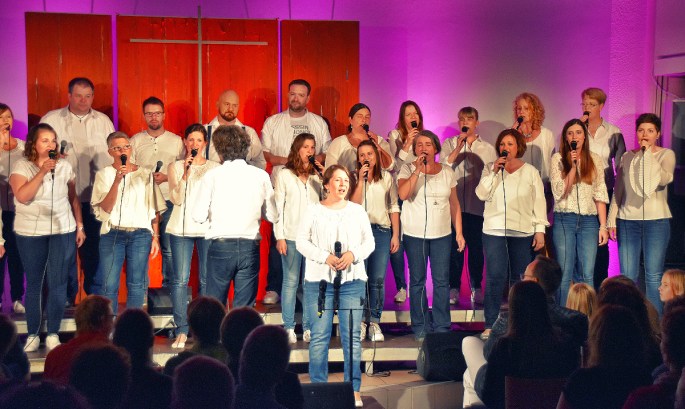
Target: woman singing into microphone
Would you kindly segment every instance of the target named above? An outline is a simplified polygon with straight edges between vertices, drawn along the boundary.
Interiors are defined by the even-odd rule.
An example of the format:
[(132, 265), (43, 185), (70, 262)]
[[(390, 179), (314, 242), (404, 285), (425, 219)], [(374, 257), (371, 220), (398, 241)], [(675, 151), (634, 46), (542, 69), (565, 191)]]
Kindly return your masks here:
[[(449, 307), (449, 266), (451, 243), (451, 224), (454, 228), (459, 251), (463, 251), (465, 242), (462, 232), (461, 211), (456, 192), (457, 179), (456, 174), (449, 166), (435, 162), (435, 156), (441, 149), (439, 139), (433, 132), (425, 130), (420, 132), (414, 139), (413, 151), (417, 158), (415, 162), (404, 165), (398, 177), (398, 195), (404, 202), (401, 216), (403, 235), (410, 270), (410, 309), (412, 329), (416, 338), (421, 339), (429, 332), (446, 332), (450, 330), (451, 321)], [(433, 288), (432, 326), (429, 321), (427, 299), (425, 287), (428, 259), (430, 259)]]
[[(353, 384), (356, 408), (362, 406), (360, 393), (361, 379), (360, 359), (361, 355), (360, 327), (367, 276), (363, 261), (374, 251), (374, 241), (368, 217), (362, 206), (347, 200), (350, 184), (350, 174), (343, 166), (333, 165), (324, 172), (323, 182), (325, 197), (320, 203), (310, 205), (300, 223), (295, 248), (306, 258), (305, 271), (305, 304), (311, 323), (311, 341), (309, 347), (309, 374), (312, 382), (328, 382), (328, 354), (334, 311), (334, 293), (339, 293), (339, 320), (344, 359), (344, 380)], [(349, 361), (350, 329), (352, 333), (352, 362)], [(334, 282), (340, 282), (339, 291), (334, 288)], [(352, 365), (352, 379), (350, 379), (350, 365)], [(352, 311), (352, 322), (348, 319)]]
[(656, 114), (646, 113), (639, 116), (636, 121), (636, 130), (640, 148), (627, 152), (622, 156), (610, 209), (608, 223), (611, 240), (618, 240), (621, 273), (634, 281), (638, 279), (641, 251), (644, 257), (646, 296), (661, 314), (662, 308), (658, 290), (664, 268), (665, 255), (670, 235), (670, 218), (672, 217), (667, 200), (667, 185), (673, 181), (675, 162), (675, 153), (671, 150), (656, 145), (660, 136), (661, 120)]
[(44, 282), (48, 286), (47, 307), (47, 329), (46, 348), (48, 352), (60, 344), (58, 334), (67, 296), (67, 282), (69, 269), (74, 261), (76, 249), (85, 239), (80, 202), (75, 190), (75, 175), (69, 162), (57, 159), (57, 137), (51, 125), (41, 123), (31, 128), (28, 135), (24, 157), (13, 165), (9, 182), (13, 192), (16, 211), (14, 226), (19, 254), (26, 273), (27, 288), (26, 293), (26, 312), (28, 336), (24, 350), (28, 352), (37, 351), (40, 342), (39, 333), (43, 307), (41, 298)]
[(577, 267), (582, 277), (582, 281), (592, 287), (597, 245), (606, 245), (608, 238), (606, 223), (606, 206), (609, 201), (606, 188), (601, 158), (589, 149), (587, 127), (578, 119), (572, 119), (564, 125), (560, 142), (560, 152), (554, 154), (551, 161), (550, 175), (551, 187), (555, 199), (554, 214), (553, 239), (557, 259), (563, 271), (558, 304), (565, 307), (572, 276)]
[[(392, 177), (389, 172), (380, 169), (378, 162), (379, 153), (375, 144), (370, 141), (362, 141), (357, 150), (358, 161), (360, 165), (358, 172), (358, 183), (351, 197), (352, 201), (363, 206), (367, 213), (370, 221), (375, 243), (375, 250), (366, 261), (368, 280), (367, 297), (370, 313), (370, 325), (368, 333), (371, 341), (384, 341), (384, 337), (379, 326), (386, 291), (384, 286), (389, 254), (397, 252), (400, 246), (399, 231), (400, 209), (398, 203), (397, 188)], [(367, 327), (365, 321), (361, 327), (361, 340), (365, 338)]]
[(506, 129), (498, 135), (495, 146), (499, 155), (496, 161), (485, 166), (476, 193), (479, 198), (485, 202), (483, 232), (483, 242), (486, 261), (486, 287), (484, 297), (485, 331), (481, 337), (487, 338), (498, 315), (504, 288), (518, 279), (535, 256), (535, 252), (543, 248), (545, 241), (544, 230), (549, 224), (547, 220), (543, 185), (538, 170), (521, 159), (526, 149), (525, 137), (516, 129)]
[(187, 290), (192, 258), (193, 249), (197, 244), (199, 283), (199, 294), (203, 295), (206, 288), (206, 276), (207, 256), (209, 248), (209, 241), (204, 238), (209, 225), (195, 222), (191, 216), (200, 179), (211, 169), (220, 165), (204, 157), (207, 143), (207, 132), (204, 126), (196, 123), (187, 127), (184, 133), (184, 143), (187, 154), (186, 158), (170, 164), (167, 171), (169, 187), (170, 199), (174, 206), (166, 230), (169, 236), (172, 251), (173, 275), (170, 280), (171, 292), (176, 339), (172, 344), (172, 348), (184, 349), (188, 333), (187, 312)]

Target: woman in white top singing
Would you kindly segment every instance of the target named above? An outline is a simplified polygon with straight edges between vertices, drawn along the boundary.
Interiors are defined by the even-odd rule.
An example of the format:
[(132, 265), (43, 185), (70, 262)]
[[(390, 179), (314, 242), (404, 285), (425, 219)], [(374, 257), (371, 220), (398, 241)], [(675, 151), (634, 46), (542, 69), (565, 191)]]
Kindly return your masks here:
[(565, 306), (574, 269), (578, 269), (583, 282), (592, 287), (597, 245), (606, 245), (608, 238), (608, 231), (606, 225), (606, 208), (609, 201), (606, 188), (601, 158), (589, 149), (589, 136), (586, 126), (578, 119), (572, 119), (564, 125), (560, 142), (560, 151), (552, 156), (550, 171), (551, 189), (555, 199), (554, 214), (553, 239), (557, 259), (563, 272), (559, 295), (557, 301), (561, 306)]
[(662, 308), (658, 290), (663, 272), (666, 250), (670, 235), (670, 220), (672, 216), (667, 201), (667, 185), (673, 181), (675, 162), (675, 153), (671, 150), (656, 145), (660, 136), (661, 120), (656, 114), (646, 113), (639, 116), (636, 121), (636, 129), (640, 148), (627, 152), (622, 156), (610, 209), (608, 223), (611, 239), (618, 240), (621, 274), (637, 282), (640, 263), (640, 252), (644, 254), (646, 297), (661, 314)]
[(176, 327), (176, 339), (172, 344), (172, 348), (184, 348), (188, 333), (187, 312), (187, 289), (190, 272), (193, 249), (197, 244), (198, 258), (199, 294), (203, 296), (206, 285), (206, 270), (209, 241), (204, 238), (208, 225), (195, 222), (191, 216), (195, 197), (200, 180), (209, 170), (220, 165), (204, 157), (207, 143), (207, 133), (205, 127), (201, 124), (192, 124), (185, 129), (184, 136), (186, 158), (169, 164), (167, 173), (168, 177), (170, 198), (174, 206), (166, 230), (169, 235), (173, 266), (173, 274), (170, 281), (174, 320)]
[[(335, 306), (333, 301), (338, 301), (340, 329), (344, 360), (344, 380), (353, 384), (356, 403), (361, 408), (360, 388), (361, 384), (360, 360), (361, 356), (360, 328), (367, 275), (363, 261), (374, 251), (374, 241), (368, 216), (361, 205), (347, 201), (350, 183), (350, 175), (346, 168), (339, 165), (333, 165), (324, 172), (323, 183), (326, 196), (319, 204), (311, 205), (300, 223), (296, 244), (298, 251), (306, 257), (305, 274), (305, 306), (311, 319), (311, 341), (309, 347), (309, 374), (312, 382), (328, 382), (328, 353)], [(350, 331), (352, 331), (352, 362), (349, 362)], [(352, 379), (350, 379), (350, 365), (352, 365)]]

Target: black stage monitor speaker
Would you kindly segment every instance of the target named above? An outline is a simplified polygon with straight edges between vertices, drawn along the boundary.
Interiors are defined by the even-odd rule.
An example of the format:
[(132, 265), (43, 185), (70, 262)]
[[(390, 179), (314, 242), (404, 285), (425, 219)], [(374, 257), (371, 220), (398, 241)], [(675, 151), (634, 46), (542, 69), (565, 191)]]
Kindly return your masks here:
[(164, 287), (160, 288), (148, 288), (148, 297), (147, 310), (149, 315), (172, 315), (172, 303), (169, 288)]
[(477, 332), (463, 332), (428, 333), (424, 339), (417, 358), (417, 373), (427, 381), (461, 381), (466, 368), (466, 364), (462, 352), (462, 341), (464, 337), (477, 334)]
[(355, 406), (353, 386), (351, 382), (335, 382), (331, 383), (318, 383), (302, 384), (302, 390), (304, 398), (304, 409), (353, 409)]

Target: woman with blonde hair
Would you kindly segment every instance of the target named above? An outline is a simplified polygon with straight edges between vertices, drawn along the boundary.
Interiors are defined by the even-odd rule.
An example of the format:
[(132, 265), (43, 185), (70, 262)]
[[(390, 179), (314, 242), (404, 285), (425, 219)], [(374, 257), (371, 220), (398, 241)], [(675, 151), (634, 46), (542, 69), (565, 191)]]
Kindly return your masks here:
[(596, 309), (597, 301), (597, 296), (593, 287), (586, 283), (575, 283), (570, 287), (566, 302), (566, 308), (578, 311), (586, 315), (590, 320)]
[(677, 269), (670, 269), (665, 271), (662, 277), (661, 284), (658, 289), (659, 290), (660, 300), (664, 303), (671, 300), (676, 297), (685, 295), (685, 271)]

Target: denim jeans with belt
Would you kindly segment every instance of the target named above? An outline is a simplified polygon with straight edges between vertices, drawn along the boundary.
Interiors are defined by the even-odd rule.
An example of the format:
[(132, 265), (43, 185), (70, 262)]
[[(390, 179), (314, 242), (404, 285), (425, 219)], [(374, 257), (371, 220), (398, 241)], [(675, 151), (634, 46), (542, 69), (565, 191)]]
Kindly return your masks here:
[(226, 305), (229, 286), (231, 281), (234, 281), (234, 293), (233, 308), (253, 305), (256, 297), (260, 263), (259, 252), (260, 240), (243, 238), (220, 238), (211, 240), (208, 253), (207, 276), (207, 295), (215, 298)]
[(617, 219), (617, 234), (621, 274), (636, 282), (638, 278), (640, 265), (640, 254), (643, 253), (644, 257), (646, 297), (655, 307), (661, 316), (663, 306), (660, 300), (658, 288), (660, 284), (664, 269), (665, 256), (670, 235), (670, 219), (643, 220), (631, 220)]
[(148, 284), (148, 263), (152, 239), (152, 234), (150, 230), (144, 228), (130, 229), (122, 229), (112, 228), (109, 232), (100, 236), (99, 248), (100, 261), (94, 285), (95, 293), (111, 299), (113, 311), (116, 315), (118, 308), (118, 296), (120, 281), (120, 275), (124, 261), (126, 261), (127, 308), (142, 308)]
[[(338, 317), (344, 357), (344, 381), (352, 382), (354, 391), (359, 391), (361, 384), (361, 351), (360, 328), (362, 314), (364, 307), (364, 294), (366, 283), (360, 279), (342, 283), (339, 293), (339, 309)], [(318, 314), (319, 282), (313, 282), (305, 281), (304, 287), (305, 295), (305, 306), (311, 319), (311, 341), (309, 345), (309, 373), (311, 382), (328, 382), (328, 356), (333, 320), (334, 285), (329, 282), (326, 289), (325, 308), (320, 318)], [(352, 311), (352, 342), (353, 362), (349, 363), (349, 351), (350, 311)], [(352, 380), (349, 379), (349, 367), (352, 363)]]
[(20, 256), (25, 269), (27, 285), (25, 303), (28, 334), (37, 334), (39, 330), (41, 321), (41, 314), (43, 309), (42, 300), (43, 284), (47, 284), (48, 293), (47, 298), (47, 333), (52, 334), (58, 334), (65, 307), (68, 276), (76, 253), (76, 236), (74, 231), (69, 233), (41, 236), (24, 236), (17, 234), (16, 238)]
[[(553, 240), (557, 259), (562, 269), (562, 279), (557, 298), (558, 304), (565, 307), (571, 281), (574, 275), (574, 271), (578, 272), (579, 278), (585, 283), (593, 287), (593, 280), (597, 250), (599, 223), (596, 215), (582, 215), (575, 213), (568, 213), (554, 212), (554, 224), (552, 228)], [(576, 278), (574, 281), (581, 282)]]
[(173, 265), (172, 274), (169, 278), (169, 283), (173, 309), (174, 322), (177, 328), (176, 335), (183, 333), (188, 334), (187, 314), (188, 286), (192, 258), (193, 248), (197, 243), (198, 255), (199, 291), (200, 295), (204, 294), (206, 287), (206, 270), (209, 241), (201, 237), (179, 236), (172, 234), (168, 234), (171, 248)]
[(385, 279), (390, 253), (390, 243), (392, 236), (392, 231), (390, 227), (386, 227), (376, 224), (372, 224), (371, 227), (375, 245), (375, 249), (365, 261), (366, 269), (368, 278), (367, 285), (367, 296), (365, 297), (368, 303), (370, 314), (370, 321), (378, 323), (380, 322), (385, 296)]
[[(295, 308), (297, 300), (297, 292), (305, 261), (305, 258), (296, 250), (296, 242), (291, 240), (285, 240), (287, 247), (286, 255), (281, 255), (283, 277), (282, 282), (281, 297), (282, 317), (285, 329), (295, 329)], [(302, 322), (303, 330), (310, 330), (310, 320), (307, 309), (303, 308)]]

